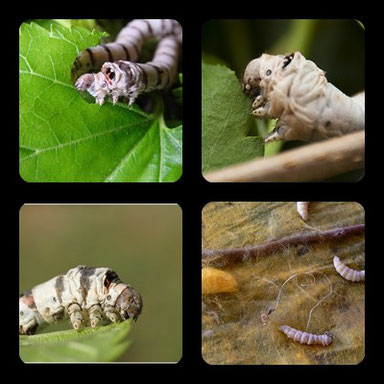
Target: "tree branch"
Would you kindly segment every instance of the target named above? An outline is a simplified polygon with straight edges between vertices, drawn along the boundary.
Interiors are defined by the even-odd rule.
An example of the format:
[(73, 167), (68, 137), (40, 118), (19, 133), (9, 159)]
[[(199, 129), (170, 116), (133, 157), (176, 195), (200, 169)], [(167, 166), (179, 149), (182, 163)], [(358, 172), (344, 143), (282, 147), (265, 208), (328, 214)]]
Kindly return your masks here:
[(290, 150), (269, 158), (261, 158), (208, 173), (203, 176), (210, 182), (241, 182), (264, 181), (276, 181), (295, 182), (321, 180), (350, 171), (364, 168), (365, 144), (365, 131), (358, 132), (301, 147), (297, 149)]
[(248, 260), (250, 258), (254, 258), (258, 256), (264, 256), (270, 253), (278, 251), (289, 246), (294, 246), (311, 243), (338, 240), (347, 236), (358, 235), (365, 232), (365, 224), (356, 225), (347, 227), (342, 227), (324, 231), (320, 231), (312, 233), (301, 233), (281, 238), (277, 240), (254, 246), (240, 248), (212, 250), (203, 249), (202, 256), (203, 262), (210, 265), (218, 265), (222, 266)]

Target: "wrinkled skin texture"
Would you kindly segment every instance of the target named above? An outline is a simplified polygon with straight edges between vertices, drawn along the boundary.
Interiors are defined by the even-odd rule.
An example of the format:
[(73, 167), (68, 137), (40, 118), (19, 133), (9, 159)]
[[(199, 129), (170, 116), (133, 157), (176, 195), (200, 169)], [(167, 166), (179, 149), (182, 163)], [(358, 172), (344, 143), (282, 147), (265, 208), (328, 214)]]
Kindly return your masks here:
[(137, 319), (141, 312), (143, 303), (140, 294), (131, 286), (122, 282), (114, 271), (105, 267), (89, 267), (80, 265), (68, 271), (65, 275), (60, 275), (36, 286), (22, 295), (19, 300), (19, 334), (33, 334), (39, 326), (43, 326), (69, 317), (69, 319), (74, 329), (79, 330), (87, 323), (95, 330), (104, 318), (112, 322), (123, 321), (130, 318)]
[[(107, 96), (111, 97), (114, 105), (118, 101), (119, 97), (129, 97), (129, 105), (133, 104), (141, 89), (142, 82), (140, 78), (140, 71), (135, 63), (125, 63), (122, 61), (115, 63), (106, 62), (99, 73), (82, 75), (76, 82), (75, 86), (79, 91), (83, 91), (87, 90), (95, 99), (96, 103), (102, 106), (104, 103)], [(130, 71), (128, 71), (128, 66), (130, 67)]]
[(264, 54), (259, 58), (252, 60), (246, 68), (243, 79), (243, 90), (254, 99), (252, 106), (252, 113), (255, 118), (265, 119), (278, 118), (275, 129), (265, 137), (265, 142), (271, 142), (279, 140), (290, 140), (317, 141), (364, 129), (365, 123), (365, 116), (364, 99), (356, 100), (344, 94), (326, 80), (325, 72), (318, 68), (315, 63), (306, 59), (299, 51), (286, 55), (272, 55)]

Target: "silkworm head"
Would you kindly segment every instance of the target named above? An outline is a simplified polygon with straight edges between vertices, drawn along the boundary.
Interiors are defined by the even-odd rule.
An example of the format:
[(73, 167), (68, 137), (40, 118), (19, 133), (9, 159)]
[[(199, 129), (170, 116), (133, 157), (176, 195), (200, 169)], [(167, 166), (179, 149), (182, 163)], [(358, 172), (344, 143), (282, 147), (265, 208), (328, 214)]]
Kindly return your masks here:
[(293, 59), (295, 54), (291, 54), (286, 56), (282, 55), (274, 55), (264, 54), (253, 60), (247, 65), (243, 79), (243, 87), (245, 92), (250, 96), (254, 97), (261, 94), (267, 98), (268, 87), (280, 65), (286, 67)]
[(100, 72), (94, 75), (93, 74), (94, 80), (90, 87), (87, 89), (90, 94), (94, 97), (96, 101), (99, 105), (103, 105), (104, 103), (104, 98), (110, 93), (109, 86), (107, 82), (103, 73)]
[(124, 64), (120, 62), (114, 63), (106, 62), (101, 69), (101, 72), (104, 76), (105, 80), (108, 85), (109, 94), (112, 98), (114, 104), (118, 101), (119, 96), (127, 96), (132, 80), (131, 76), (129, 71)]
[(247, 66), (244, 73), (243, 80), (243, 88), (244, 92), (253, 97), (260, 94), (260, 84), (261, 78), (260, 76), (261, 58), (258, 58), (251, 61)]
[(328, 331), (323, 334), (326, 336), (326, 345), (328, 345), (332, 343), (333, 341), (333, 335), (329, 332)]
[(116, 309), (119, 313), (122, 319), (125, 320), (131, 318), (136, 321), (142, 310), (143, 305), (141, 295), (137, 292), (131, 287), (127, 286), (125, 290), (124, 289), (117, 299), (116, 304)]
[(94, 81), (94, 74), (90, 73), (88, 73), (79, 77), (76, 82), (75, 85), (78, 91), (84, 91), (89, 89)]

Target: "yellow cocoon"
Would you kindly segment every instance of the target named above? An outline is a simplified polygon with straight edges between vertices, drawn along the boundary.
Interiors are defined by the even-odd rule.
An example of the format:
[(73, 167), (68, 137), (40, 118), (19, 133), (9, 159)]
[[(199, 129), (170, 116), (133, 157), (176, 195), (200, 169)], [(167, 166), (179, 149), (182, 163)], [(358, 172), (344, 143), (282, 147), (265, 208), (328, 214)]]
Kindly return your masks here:
[(226, 293), (233, 292), (237, 290), (237, 283), (230, 273), (220, 270), (212, 268), (207, 267), (202, 269), (202, 294), (209, 294)]

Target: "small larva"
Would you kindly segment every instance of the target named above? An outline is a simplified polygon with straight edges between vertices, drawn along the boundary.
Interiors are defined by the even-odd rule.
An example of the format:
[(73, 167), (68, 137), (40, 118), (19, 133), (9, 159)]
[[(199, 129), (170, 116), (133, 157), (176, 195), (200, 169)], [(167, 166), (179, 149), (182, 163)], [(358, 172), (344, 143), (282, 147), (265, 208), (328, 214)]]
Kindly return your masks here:
[(365, 270), (355, 270), (346, 266), (344, 263), (342, 263), (339, 257), (335, 256), (333, 260), (334, 266), (337, 272), (348, 281), (357, 282), (365, 280)]
[(243, 79), (244, 91), (255, 98), (252, 107), (252, 113), (254, 117), (263, 119), (278, 118), (275, 129), (265, 137), (264, 142), (270, 142), (281, 140), (291, 140), (316, 141), (365, 129), (365, 110), (364, 97), (351, 98), (343, 93), (333, 85), (327, 81), (324, 71), (318, 68), (315, 63), (307, 59), (299, 52), (295, 52), (288, 55), (272, 55), (264, 54), (260, 57), (251, 61), (246, 68)]
[(319, 344), (326, 346), (331, 344), (333, 340), (333, 336), (328, 331), (323, 334), (319, 335), (305, 332), (297, 330), (287, 325), (283, 325), (278, 328), (289, 338), (293, 339), (293, 341), (308, 345)]
[(237, 291), (237, 282), (230, 273), (213, 268), (207, 267), (202, 269), (202, 293), (206, 294), (229, 293)]
[[(182, 37), (181, 26), (177, 21), (168, 19), (148, 20), (139, 19), (131, 22), (120, 32), (115, 43), (103, 45), (84, 51), (75, 62), (76, 73), (81, 73), (85, 61), (91, 59), (93, 67), (99, 69), (102, 64), (100, 73), (86, 73), (78, 78), (74, 86), (80, 91), (88, 91), (95, 99), (98, 104), (103, 105), (105, 97), (111, 96), (114, 105), (120, 97), (128, 97), (130, 105), (134, 103), (136, 98), (142, 93), (165, 88), (172, 84), (176, 75), (180, 48)], [(152, 61), (141, 64), (136, 63), (143, 43), (152, 37), (159, 40), (157, 48)]]
[(297, 210), (299, 214), (305, 222), (308, 219), (309, 215), (308, 210), (309, 202), (297, 202)]
[(32, 289), (22, 294), (19, 300), (19, 334), (34, 334), (38, 326), (51, 323), (69, 317), (74, 329), (79, 330), (82, 325), (89, 321), (92, 328), (97, 328), (103, 317), (113, 322), (132, 318), (136, 320), (142, 309), (142, 300), (140, 294), (134, 290), (132, 286), (122, 283), (116, 273), (108, 268), (99, 268), (80, 265), (68, 271), (65, 275), (57, 276), (46, 282), (36, 286)]

